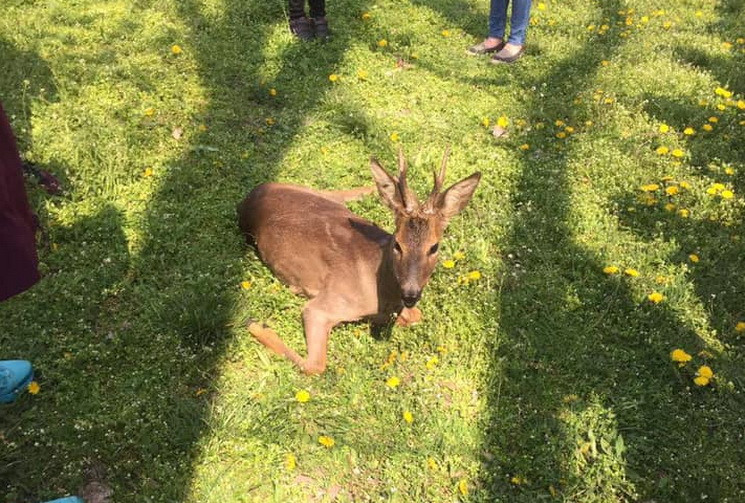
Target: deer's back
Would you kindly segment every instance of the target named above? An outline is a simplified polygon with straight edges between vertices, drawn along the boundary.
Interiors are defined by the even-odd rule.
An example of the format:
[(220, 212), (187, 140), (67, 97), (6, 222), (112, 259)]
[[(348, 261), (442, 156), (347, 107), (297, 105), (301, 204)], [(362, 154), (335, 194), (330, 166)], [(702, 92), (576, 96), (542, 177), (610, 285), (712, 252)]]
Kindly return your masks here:
[(375, 284), (375, 275), (381, 259), (383, 247), (391, 236), (373, 224), (355, 215), (344, 206), (306, 188), (287, 184), (267, 183), (258, 186), (245, 198), (238, 208), (240, 228), (244, 233), (252, 238), (262, 259), (282, 281), (312, 297), (316, 295), (332, 282), (341, 280)]

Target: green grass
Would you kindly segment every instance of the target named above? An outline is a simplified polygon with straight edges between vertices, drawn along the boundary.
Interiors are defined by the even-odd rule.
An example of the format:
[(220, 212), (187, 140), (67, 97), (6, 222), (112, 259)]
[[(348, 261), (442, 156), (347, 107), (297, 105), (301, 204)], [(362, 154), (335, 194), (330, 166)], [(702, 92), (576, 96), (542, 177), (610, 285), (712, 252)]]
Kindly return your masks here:
[[(60, 175), (69, 191), (54, 198), (29, 185), (30, 197), (49, 235), (39, 252), (45, 279), (30, 291), (0, 305), (0, 357), (32, 359), (42, 391), (0, 409), (0, 501), (39, 501), (77, 492), (89, 464), (104, 466), (116, 502), (324, 501), (336, 496), (342, 501), (742, 501), (745, 497), (744, 337), (733, 328), (745, 318), (744, 194), (745, 190), (745, 90), (745, 5), (742, 0), (659, 2), (653, 7), (640, 0), (534, 2), (528, 55), (516, 65), (496, 67), (463, 52), (485, 33), (488, 4), (471, 0), (331, 1), (328, 7), (334, 38), (326, 44), (300, 44), (287, 33), (282, 1), (36, 2), (9, 1), (0, 20), (0, 92), (25, 157)], [(266, 180), (294, 181), (322, 189), (370, 185), (369, 158), (373, 154), (391, 169), (400, 143), (410, 157), (412, 185), (423, 195), (445, 147), (451, 145), (449, 182), (479, 170), (485, 175), (470, 207), (451, 223), (440, 256), (465, 255), (450, 269), (439, 267), (423, 297), (424, 323), (375, 339), (363, 323), (333, 330), (327, 373), (308, 379), (255, 343), (244, 328), (246, 318), (266, 320), (297, 350), (305, 349), (300, 313), (303, 302), (279, 283), (244, 244), (235, 223), (235, 205), (252, 186)], [(375, 197), (353, 204), (353, 210), (391, 230), (392, 218)], [(509, 137), (496, 140), (484, 123), (509, 118)], [(707, 363), (716, 375), (706, 388), (693, 385), (694, 372)], [(676, 347), (693, 354), (693, 361), (680, 368), (669, 359)], [(713, 183), (724, 183), (735, 197), (706, 194)], [(655, 153), (659, 146), (682, 150), (682, 158)], [(312, 394), (307, 404), (294, 400), (301, 388)], [(317, 443), (321, 434), (336, 440), (330, 449)], [(639, 187), (653, 182), (660, 186), (649, 197)], [(666, 296), (658, 305), (646, 299), (655, 290)], [(478, 281), (461, 281), (470, 270), (482, 273)], [(607, 265), (620, 267), (620, 275), (603, 274)], [(385, 385), (391, 375), (401, 379), (396, 389)], [(662, 191), (688, 182), (672, 197)], [(733, 93), (729, 99), (714, 92), (719, 86)]]

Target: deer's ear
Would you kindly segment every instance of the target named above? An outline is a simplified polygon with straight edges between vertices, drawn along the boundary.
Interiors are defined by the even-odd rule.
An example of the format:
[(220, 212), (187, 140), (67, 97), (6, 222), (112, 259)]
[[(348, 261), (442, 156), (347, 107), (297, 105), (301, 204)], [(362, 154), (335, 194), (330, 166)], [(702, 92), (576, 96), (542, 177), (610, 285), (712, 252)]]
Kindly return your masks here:
[(379, 163), (375, 158), (371, 158), (371, 169), (379, 194), (387, 206), (394, 211), (400, 212), (403, 208), (403, 203), (401, 200), (400, 193), (397, 187), (397, 182)]
[(481, 172), (477, 172), (458, 182), (453, 185), (440, 195), (438, 203), (439, 212), (446, 218), (454, 216), (464, 209), (470, 200), (480, 180), (481, 176)]

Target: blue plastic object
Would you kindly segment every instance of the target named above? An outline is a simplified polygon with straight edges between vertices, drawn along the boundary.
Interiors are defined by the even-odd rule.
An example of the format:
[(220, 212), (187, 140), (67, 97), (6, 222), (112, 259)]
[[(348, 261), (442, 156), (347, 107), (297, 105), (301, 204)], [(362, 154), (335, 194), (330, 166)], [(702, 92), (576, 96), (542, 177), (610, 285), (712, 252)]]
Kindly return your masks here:
[(0, 403), (9, 403), (14, 401), (18, 395), (25, 390), (33, 379), (33, 368), (29, 361), (22, 360), (5, 360), (0, 362)]

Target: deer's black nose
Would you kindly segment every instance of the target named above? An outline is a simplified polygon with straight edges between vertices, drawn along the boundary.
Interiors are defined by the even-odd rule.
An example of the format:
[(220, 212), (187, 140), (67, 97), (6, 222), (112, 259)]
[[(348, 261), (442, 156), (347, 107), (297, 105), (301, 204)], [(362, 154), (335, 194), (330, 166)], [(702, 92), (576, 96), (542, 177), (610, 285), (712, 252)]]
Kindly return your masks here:
[(407, 308), (412, 308), (417, 303), (421, 296), (421, 290), (417, 291), (406, 291), (402, 292), (402, 300), (404, 304)]

